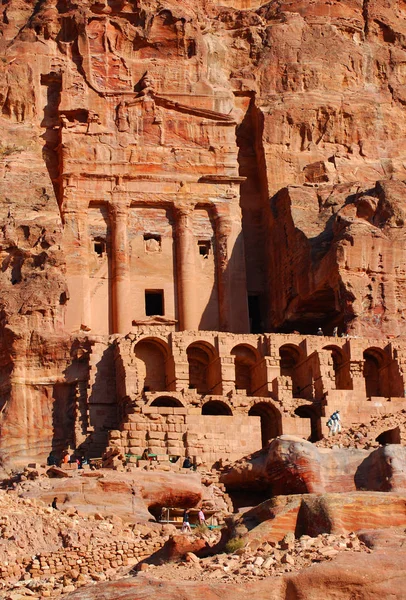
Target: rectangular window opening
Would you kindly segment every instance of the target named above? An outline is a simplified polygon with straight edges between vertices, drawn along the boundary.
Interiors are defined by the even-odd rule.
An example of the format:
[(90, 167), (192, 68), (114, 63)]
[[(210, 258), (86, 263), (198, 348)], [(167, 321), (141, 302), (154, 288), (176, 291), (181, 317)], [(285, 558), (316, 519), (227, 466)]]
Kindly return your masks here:
[(249, 321), (250, 321), (250, 333), (261, 333), (262, 331), (261, 306), (260, 308), (260, 294), (249, 294), (248, 297)]
[(95, 240), (93, 245), (94, 251), (99, 257), (103, 257), (103, 256), (105, 252), (105, 242), (102, 240)]
[(209, 241), (200, 240), (198, 243), (199, 253), (202, 257), (207, 258), (209, 256), (211, 248), (211, 242)]
[(145, 306), (146, 316), (164, 316), (164, 297), (163, 290), (145, 290)]
[(144, 234), (143, 239), (144, 237), (144, 243), (145, 251), (151, 253), (157, 252), (161, 252), (161, 246), (162, 240), (160, 235), (156, 234), (152, 234), (148, 233), (149, 234)]

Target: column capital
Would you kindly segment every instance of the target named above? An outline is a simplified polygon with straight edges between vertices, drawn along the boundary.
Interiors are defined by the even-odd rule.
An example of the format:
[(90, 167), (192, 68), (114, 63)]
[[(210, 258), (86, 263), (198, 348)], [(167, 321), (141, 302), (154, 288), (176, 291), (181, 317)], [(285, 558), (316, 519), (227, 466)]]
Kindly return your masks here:
[(80, 212), (87, 208), (80, 200), (76, 192), (77, 191), (75, 187), (66, 187), (64, 190), (61, 207), (62, 213), (65, 214), (71, 212), (73, 213)]
[(194, 212), (195, 206), (194, 204), (190, 204), (183, 203), (181, 204), (175, 204), (174, 209), (175, 209), (175, 213), (178, 218), (187, 217), (191, 216)]
[(223, 235), (230, 235), (232, 231), (233, 220), (230, 214), (229, 215), (228, 207), (221, 207), (221, 208), (217, 205), (215, 208), (215, 213), (214, 217), (215, 221), (216, 233)]
[(109, 213), (112, 219), (116, 219), (122, 217), (127, 217), (129, 209), (129, 204), (126, 200), (122, 199), (115, 199), (115, 202), (109, 202), (108, 207)]

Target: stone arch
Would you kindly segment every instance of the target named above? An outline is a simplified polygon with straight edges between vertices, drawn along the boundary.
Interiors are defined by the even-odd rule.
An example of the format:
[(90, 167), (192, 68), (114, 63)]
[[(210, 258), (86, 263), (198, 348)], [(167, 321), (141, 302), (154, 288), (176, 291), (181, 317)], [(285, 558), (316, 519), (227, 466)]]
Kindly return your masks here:
[(351, 378), (349, 357), (343, 349), (335, 345), (329, 345), (322, 348), (330, 352), (331, 352), (333, 367), (335, 378), (335, 388), (338, 390), (349, 390), (353, 389), (352, 378)]
[(241, 390), (246, 390), (247, 395), (253, 395), (256, 388), (255, 384), (254, 369), (259, 359), (257, 350), (253, 347), (247, 344), (239, 344), (232, 349), (230, 354), (234, 356), (235, 372), (235, 388)]
[(404, 397), (404, 389), (403, 378), (401, 375), (398, 362), (392, 358), (386, 350), (376, 347), (370, 347), (365, 350), (363, 354), (364, 360), (364, 366), (363, 373), (365, 380), (366, 393), (367, 397), (377, 396), (386, 397)]
[(249, 416), (259, 416), (261, 421), (261, 431), (262, 447), (266, 447), (271, 439), (273, 439), (282, 434), (281, 416), (279, 410), (270, 402), (263, 401), (261, 402), (253, 403), (248, 413)]
[(225, 416), (232, 416), (232, 411), (230, 407), (226, 402), (217, 400), (210, 400), (204, 404), (203, 403), (202, 410), (202, 415)]
[(162, 408), (163, 407), (174, 408), (183, 407), (183, 405), (181, 401), (177, 398), (176, 398), (169, 396), (159, 396), (150, 402), (149, 406)]
[(399, 426), (395, 427), (395, 428), (381, 432), (376, 438), (377, 442), (382, 445), (395, 444), (401, 444), (402, 442), (400, 428)]
[(291, 377), (292, 385), (292, 391), (293, 397), (307, 398), (311, 399), (313, 396), (312, 379), (313, 381), (311, 366), (306, 364), (303, 350), (299, 347), (293, 344), (284, 344), (279, 348), (280, 364), (280, 372), (281, 376)]
[(389, 382), (385, 376), (385, 370), (387, 376), (387, 369), (389, 361), (389, 357), (383, 349), (375, 347), (370, 347), (364, 351), (363, 356), (364, 360), (363, 373), (365, 379), (366, 397), (379, 396), (390, 396)]
[(316, 442), (322, 439), (321, 418), (317, 411), (314, 407), (305, 405), (296, 408), (294, 413), (301, 418), (310, 420), (310, 432), (309, 441)]
[(191, 343), (187, 349), (187, 355), (189, 366), (189, 387), (196, 390), (200, 393), (204, 394), (214, 390), (220, 379), (218, 371), (218, 356), (216, 350), (211, 344), (201, 341)]
[(168, 370), (170, 354), (168, 344), (159, 338), (143, 338), (136, 343), (134, 347), (134, 352), (136, 359), (139, 380), (141, 390), (154, 392), (167, 390), (168, 382), (172, 379)]

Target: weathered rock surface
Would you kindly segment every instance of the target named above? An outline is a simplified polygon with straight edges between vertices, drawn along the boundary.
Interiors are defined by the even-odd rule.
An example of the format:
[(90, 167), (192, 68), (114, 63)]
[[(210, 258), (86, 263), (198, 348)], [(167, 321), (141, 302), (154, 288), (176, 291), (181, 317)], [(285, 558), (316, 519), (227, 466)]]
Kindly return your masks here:
[[(160, 331), (212, 329), (240, 333), (250, 331), (247, 294), (251, 303), (252, 330), (315, 332), (318, 326), (381, 338), (406, 334), (404, 177), (406, 173), (404, 7), (382, 0), (335, 0), (263, 2), (258, 0), (108, 1), (3, 0), (0, 10), (0, 102), (2, 137), (0, 152), (0, 367), (1, 449), (11, 461), (47, 455), (48, 450), (80, 447), (100, 457), (107, 444), (107, 431), (120, 428), (121, 407), (117, 406), (116, 367), (120, 386), (124, 378), (112, 354), (108, 334), (127, 334), (133, 327), (156, 339)], [(138, 402), (144, 388), (179, 390), (195, 384), (181, 379), (182, 369), (154, 386), (139, 383)], [(158, 321), (146, 319), (145, 293), (166, 296)], [(402, 351), (403, 341), (393, 354), (375, 353), (381, 373)], [(398, 396), (404, 388), (403, 370), (391, 390), (367, 395)]]
[(263, 503), (239, 516), (234, 517), (230, 525), (232, 536), (239, 536), (252, 548), (256, 548), (260, 544), (267, 542), (280, 542), (286, 534), (316, 536), (323, 533), (347, 533), (364, 529), (401, 527), (406, 525), (406, 496), (392, 493), (388, 494), (373, 492), (354, 492), (343, 494), (310, 494), (290, 496), (279, 496)]
[(359, 595), (365, 600), (378, 600), (389, 597), (399, 600), (404, 599), (404, 588), (406, 581), (404, 566), (406, 555), (404, 551), (387, 551), (369, 555), (360, 554), (340, 555), (331, 562), (313, 566), (296, 575), (276, 578), (268, 578), (263, 581), (246, 583), (242, 585), (222, 585), (218, 580), (214, 583), (172, 582), (164, 582), (152, 579), (137, 578), (136, 580), (126, 579), (113, 583), (87, 587), (67, 596), (68, 600), (131, 600), (135, 597), (159, 597), (165, 600), (174, 600), (181, 597), (187, 600), (214, 600), (221, 597), (227, 600), (241, 596), (258, 600), (300, 600), (304, 598), (315, 600), (347, 600), (352, 594)]
[(403, 306), (400, 298), (404, 297), (403, 281), (396, 275), (402, 270), (405, 234), (404, 227), (405, 222), (404, 201), (406, 186), (402, 181), (382, 181), (373, 186), (361, 183), (308, 189), (289, 187), (277, 193), (271, 201), (272, 219), (270, 242), (270, 253), (276, 285), (273, 295), (273, 327), (290, 325), (291, 329), (312, 331), (311, 327), (318, 322), (322, 325), (334, 322), (341, 332), (348, 331), (356, 335), (373, 336), (382, 334), (403, 335)]
[(20, 493), (27, 498), (37, 498), (50, 505), (55, 495), (61, 508), (74, 508), (84, 515), (98, 513), (104, 515), (114, 514), (128, 520), (140, 523), (147, 522), (154, 519), (153, 515), (160, 516), (162, 506), (194, 507), (201, 501), (204, 493), (199, 474), (188, 473), (183, 475), (161, 472), (150, 472), (140, 471), (135, 474), (121, 473), (115, 473), (110, 470), (100, 470), (69, 478), (47, 480), (43, 479), (32, 483), (26, 483)]
[(373, 451), (350, 448), (343, 449), (337, 448), (328, 449), (319, 448), (311, 443), (292, 436), (279, 436), (268, 447), (234, 464), (228, 471), (223, 474), (221, 480), (230, 489), (246, 488), (270, 490), (271, 495), (336, 492), (350, 492), (355, 490), (406, 491), (405, 478), (405, 448), (397, 444), (387, 445)]

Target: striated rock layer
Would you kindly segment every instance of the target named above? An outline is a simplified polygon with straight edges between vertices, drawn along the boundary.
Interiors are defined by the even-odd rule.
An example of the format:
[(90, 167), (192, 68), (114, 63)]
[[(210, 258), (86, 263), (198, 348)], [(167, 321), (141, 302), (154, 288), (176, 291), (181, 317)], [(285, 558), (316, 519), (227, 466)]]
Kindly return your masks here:
[[(5, 459), (22, 460), (71, 447), (100, 456), (108, 443), (108, 430), (119, 430), (126, 421), (129, 402), (138, 410), (148, 392), (193, 390), (223, 398), (228, 392), (246, 390), (248, 396), (276, 397), (287, 381), (264, 386), (269, 365), (243, 335), (267, 331), (313, 333), (319, 328), (381, 339), (406, 334), (404, 177), (406, 169), (404, 118), (406, 96), (403, 4), (377, 0), (319, 0), (315, 1), (205, 0), (82, 0), (4, 0), (0, 9), (0, 128), (0, 376), (1, 448)], [(167, 337), (184, 330), (225, 332), (242, 335), (225, 360), (205, 338), (188, 347), (172, 337), (172, 354), (165, 345)], [(366, 370), (387, 371), (402, 354), (402, 340), (395, 352), (371, 352)], [(113, 352), (111, 335), (131, 333), (130, 375)], [(405, 384), (396, 374), (387, 394), (378, 384), (369, 386), (366, 396), (404, 397)], [(311, 384), (306, 381), (297, 393), (309, 400)], [(138, 377), (135, 395), (120, 392)], [(290, 357), (281, 374), (293, 380)], [(311, 417), (314, 438), (322, 411)], [(264, 442), (281, 431), (263, 431)], [(177, 352), (184, 357), (176, 366), (171, 359)], [(263, 405), (250, 416), (262, 417)], [(134, 348), (145, 337), (150, 343)], [(187, 451), (180, 443), (175, 454)]]
[(262, 450), (237, 462), (221, 476), (221, 480), (230, 490), (251, 489), (270, 491), (273, 495), (310, 493), (321, 494), (328, 492), (339, 493), (348, 493), (357, 490), (406, 492), (405, 478), (406, 448), (397, 444), (389, 444), (372, 451), (350, 448), (342, 449), (338, 448), (328, 449), (319, 448), (311, 443), (294, 437), (283, 435), (272, 441), (268, 448)]

